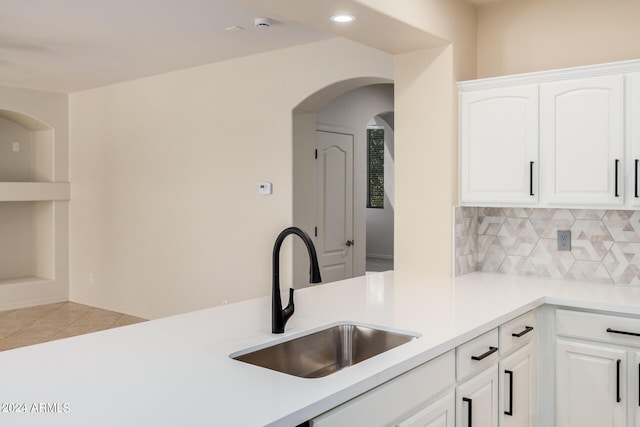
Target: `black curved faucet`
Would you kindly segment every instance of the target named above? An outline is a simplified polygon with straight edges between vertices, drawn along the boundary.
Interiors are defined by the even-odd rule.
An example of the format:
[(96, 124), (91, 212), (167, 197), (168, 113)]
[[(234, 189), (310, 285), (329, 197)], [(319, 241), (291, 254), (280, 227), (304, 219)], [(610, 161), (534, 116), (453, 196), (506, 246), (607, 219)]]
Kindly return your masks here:
[(288, 304), (283, 310), (282, 306), (279, 279), (279, 255), (281, 246), (285, 238), (290, 234), (294, 234), (300, 237), (306, 245), (310, 259), (310, 283), (320, 283), (321, 279), (316, 252), (312, 240), (306, 232), (297, 227), (289, 227), (282, 231), (276, 239), (273, 251), (272, 278), (272, 333), (283, 333), (286, 322), (294, 314), (294, 304), (293, 297), (294, 289), (290, 287)]

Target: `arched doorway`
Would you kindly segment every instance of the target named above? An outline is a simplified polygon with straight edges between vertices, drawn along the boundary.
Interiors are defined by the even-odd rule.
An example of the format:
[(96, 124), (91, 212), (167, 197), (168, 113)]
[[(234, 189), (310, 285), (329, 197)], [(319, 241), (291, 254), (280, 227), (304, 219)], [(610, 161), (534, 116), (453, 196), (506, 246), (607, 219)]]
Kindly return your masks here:
[[(293, 212), (294, 224), (309, 231), (314, 238), (320, 258), (325, 257), (323, 281), (332, 281), (366, 274), (367, 222), (367, 125), (371, 119), (381, 113), (393, 111), (393, 83), (381, 80), (363, 79), (359, 81), (342, 82), (317, 92), (299, 105), (293, 112), (293, 187)], [(323, 138), (328, 136), (332, 140), (352, 140), (352, 165), (353, 173), (352, 196), (337, 208), (321, 201), (330, 199), (341, 200), (344, 196), (326, 197), (322, 192), (322, 172), (328, 166), (320, 149), (316, 158), (320, 131)], [(294, 277), (297, 283), (303, 283), (307, 274), (304, 247), (294, 247)], [(339, 162), (348, 163), (349, 156), (344, 149), (330, 142), (328, 156)], [(349, 178), (336, 177), (335, 171), (343, 168), (335, 166), (323, 175), (329, 177), (331, 182), (348, 187)], [(331, 222), (338, 228), (337, 232), (330, 232)], [(350, 194), (345, 188), (344, 195)]]

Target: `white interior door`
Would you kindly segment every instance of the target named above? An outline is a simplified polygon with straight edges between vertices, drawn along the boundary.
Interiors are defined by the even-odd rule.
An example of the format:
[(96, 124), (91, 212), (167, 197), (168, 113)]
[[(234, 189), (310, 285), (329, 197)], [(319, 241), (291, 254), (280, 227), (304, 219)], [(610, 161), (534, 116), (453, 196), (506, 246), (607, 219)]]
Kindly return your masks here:
[(358, 242), (353, 242), (353, 190), (354, 182), (353, 135), (322, 131), (316, 131), (317, 161), (316, 165), (317, 183), (317, 230), (316, 245), (322, 277), (324, 283), (353, 277), (353, 245)]

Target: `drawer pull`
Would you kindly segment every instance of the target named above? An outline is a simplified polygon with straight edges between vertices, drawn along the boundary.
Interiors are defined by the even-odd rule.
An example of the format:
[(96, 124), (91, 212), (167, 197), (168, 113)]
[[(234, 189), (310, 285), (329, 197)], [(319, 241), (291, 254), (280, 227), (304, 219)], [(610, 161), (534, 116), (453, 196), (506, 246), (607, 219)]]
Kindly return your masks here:
[(507, 370), (503, 371), (509, 375), (509, 407), (508, 411), (505, 411), (504, 414), (509, 416), (513, 416), (513, 371)]
[(615, 330), (611, 328), (607, 328), (606, 332), (620, 334), (634, 336), (640, 337), (640, 333), (629, 332), (625, 331)]
[(467, 402), (468, 404), (468, 427), (472, 427), (472, 399), (463, 397), (463, 402)]
[(621, 402), (620, 387), (620, 375), (621, 359), (618, 359), (616, 365), (616, 402)]
[(494, 353), (498, 351), (498, 348), (496, 347), (489, 347), (489, 350), (485, 353), (479, 356), (472, 356), (471, 359), (477, 361), (483, 360), (484, 359)]
[(522, 332), (518, 333), (512, 333), (512, 336), (515, 337), (521, 337), (526, 334), (530, 332), (535, 328), (527, 325), (524, 330)]

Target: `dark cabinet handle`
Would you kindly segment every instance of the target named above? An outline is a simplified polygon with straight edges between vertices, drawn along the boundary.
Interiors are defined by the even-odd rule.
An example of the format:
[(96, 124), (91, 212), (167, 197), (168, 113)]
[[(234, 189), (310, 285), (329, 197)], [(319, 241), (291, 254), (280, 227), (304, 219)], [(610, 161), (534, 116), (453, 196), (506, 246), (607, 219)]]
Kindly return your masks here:
[(618, 179), (619, 159), (615, 159), (615, 197), (619, 197), (618, 184)]
[(534, 196), (533, 185), (533, 173), (534, 163), (535, 162), (531, 161), (529, 166), (530, 172), (530, 196)]
[(467, 402), (468, 404), (468, 427), (472, 427), (472, 399), (463, 397), (463, 402)]
[(639, 337), (640, 337), (640, 333), (630, 332), (625, 331), (615, 330), (611, 328), (607, 328), (606, 331), (606, 332), (611, 333), (634, 336)]
[(513, 416), (513, 371), (508, 370), (504, 370), (505, 374), (509, 375), (509, 407), (508, 411), (505, 411), (504, 414), (509, 416)]
[(620, 387), (620, 374), (621, 360), (619, 359), (617, 360), (616, 373), (616, 402), (621, 402)]
[(640, 363), (638, 366), (639, 377), (638, 375), (639, 382), (638, 380), (639, 387), (638, 390), (639, 390), (638, 397), (639, 395), (639, 399), (638, 406), (640, 406)]
[(489, 350), (485, 353), (479, 356), (472, 356), (471, 359), (477, 361), (483, 360), (484, 359), (494, 353), (498, 351), (498, 348), (496, 347), (489, 347)]
[(634, 196), (637, 198), (640, 197), (639, 195), (638, 197), (638, 163), (640, 160), (636, 159), (635, 166), (634, 170), (635, 170), (633, 182), (634, 194), (635, 192)]
[(527, 325), (524, 330), (522, 332), (518, 333), (512, 333), (512, 336), (515, 337), (521, 337), (526, 334), (530, 332), (535, 328)]

